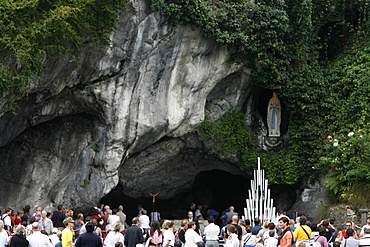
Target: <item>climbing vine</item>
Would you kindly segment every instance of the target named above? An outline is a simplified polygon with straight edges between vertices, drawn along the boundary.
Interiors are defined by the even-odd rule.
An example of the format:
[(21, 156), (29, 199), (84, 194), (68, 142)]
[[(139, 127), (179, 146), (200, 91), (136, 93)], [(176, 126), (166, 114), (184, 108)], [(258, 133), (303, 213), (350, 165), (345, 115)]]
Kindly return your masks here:
[[(248, 159), (254, 160), (257, 154), (270, 165), (265, 167), (271, 174), (270, 180), (276, 183), (293, 183), (302, 177), (310, 177), (314, 180), (330, 171), (328, 189), (342, 199), (354, 198), (354, 190), (369, 182), (368, 174), (363, 169), (368, 162), (367, 154), (362, 151), (367, 149), (367, 135), (364, 130), (368, 128), (369, 76), (368, 52), (369, 42), (369, 2), (365, 0), (305, 0), (267, 1), (219, 0), (215, 1), (197, 0), (151, 0), (151, 6), (153, 10), (162, 12), (170, 16), (174, 23), (184, 23), (199, 27), (205, 36), (214, 37), (218, 43), (228, 45), (236, 52), (232, 56), (252, 69), (253, 78), (259, 86), (276, 91), (288, 109), (290, 118), (289, 127), (289, 142), (286, 149), (278, 152), (260, 153), (248, 127), (244, 123), (242, 115), (237, 117), (239, 113), (228, 113), (217, 121), (211, 123), (208, 119), (200, 126), (200, 135), (203, 140), (210, 140), (221, 149), (224, 155), (238, 155), (242, 161), (242, 167), (254, 166)], [(342, 138), (347, 137), (348, 133), (357, 133), (360, 129), (362, 134), (350, 136), (351, 141)], [(338, 140), (338, 146), (333, 146), (333, 139)], [(328, 136), (334, 138), (328, 141)]]
[(108, 34), (113, 29), (118, 17), (119, 10), (123, 9), (125, 0), (71, 0), (67, 1), (57, 0), (15, 0), (5, 0), (0, 2), (0, 49), (1, 53), (0, 64), (0, 91), (2, 98), (0, 105), (0, 111), (3, 112), (10, 109), (15, 106), (14, 101), (26, 93), (28, 85), (31, 81), (36, 82), (42, 69), (42, 61), (52, 57), (56, 54), (73, 54), (74, 51), (89, 42), (105, 42)]

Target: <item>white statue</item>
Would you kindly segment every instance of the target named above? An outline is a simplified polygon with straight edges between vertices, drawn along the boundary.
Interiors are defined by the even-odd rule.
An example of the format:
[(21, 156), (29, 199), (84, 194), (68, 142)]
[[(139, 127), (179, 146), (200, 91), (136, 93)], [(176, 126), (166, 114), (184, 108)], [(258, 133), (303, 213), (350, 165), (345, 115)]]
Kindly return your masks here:
[(273, 92), (273, 95), (269, 102), (268, 107), (267, 118), (268, 132), (268, 136), (273, 137), (279, 137), (280, 135), (281, 112), (281, 106), (280, 101), (275, 92)]

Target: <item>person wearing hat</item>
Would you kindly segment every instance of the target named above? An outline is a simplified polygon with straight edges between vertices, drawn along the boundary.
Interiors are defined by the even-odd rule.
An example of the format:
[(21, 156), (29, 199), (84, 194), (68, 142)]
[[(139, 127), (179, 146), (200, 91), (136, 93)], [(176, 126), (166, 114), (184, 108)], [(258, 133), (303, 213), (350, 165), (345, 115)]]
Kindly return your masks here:
[(76, 241), (75, 246), (76, 247), (102, 247), (102, 242), (99, 236), (93, 233), (94, 227), (93, 223), (90, 222), (85, 225), (86, 231), (86, 233), (79, 235), (79, 236)]
[(74, 222), (72, 218), (70, 217), (68, 217), (63, 220), (63, 224), (65, 225), (65, 229), (62, 232), (62, 247), (73, 247), (73, 233), (72, 229), (74, 225)]

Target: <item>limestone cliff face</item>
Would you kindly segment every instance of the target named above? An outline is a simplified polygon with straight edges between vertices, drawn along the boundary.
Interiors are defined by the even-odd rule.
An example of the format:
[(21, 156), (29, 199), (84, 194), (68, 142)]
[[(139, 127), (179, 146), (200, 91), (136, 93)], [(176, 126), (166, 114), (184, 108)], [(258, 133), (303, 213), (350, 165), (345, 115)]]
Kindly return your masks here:
[[(40, 204), (50, 208), (62, 203), (67, 207), (88, 207), (97, 202), (120, 183), (128, 196), (136, 197), (146, 194), (152, 189), (160, 191), (162, 198), (169, 198), (184, 189), (200, 171), (218, 169), (240, 174), (237, 165), (205, 162), (206, 156), (194, 130), (204, 119), (206, 112), (215, 118), (231, 109), (240, 109), (252, 90), (249, 72), (240, 65), (229, 61), (230, 52), (226, 47), (217, 45), (212, 39), (203, 38), (199, 30), (180, 25), (172, 26), (164, 16), (149, 11), (148, 3), (143, 0), (132, 0), (122, 14), (117, 27), (110, 37), (111, 42), (108, 47), (89, 47), (75, 57), (61, 56), (52, 61), (45, 62), (45, 73), (40, 83), (31, 85), (29, 96), (21, 100), (19, 109), (15, 114), (7, 113), (0, 118), (0, 155), (1, 159), (0, 194), (0, 208), (7, 206), (18, 208), (26, 204), (35, 205)], [(162, 183), (164, 175), (172, 179)], [(150, 182), (145, 176), (155, 174)], [(186, 174), (178, 173), (186, 169)]]

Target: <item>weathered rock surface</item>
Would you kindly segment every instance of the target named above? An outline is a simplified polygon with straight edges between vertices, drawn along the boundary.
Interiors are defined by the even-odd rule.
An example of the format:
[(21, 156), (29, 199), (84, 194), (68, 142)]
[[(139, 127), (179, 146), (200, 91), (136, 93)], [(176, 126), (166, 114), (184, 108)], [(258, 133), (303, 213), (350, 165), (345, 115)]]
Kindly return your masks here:
[[(32, 85), (29, 96), (21, 101), (19, 110), (15, 115), (8, 113), (1, 117), (0, 128), (3, 134), (0, 138), (2, 169), (8, 173), (0, 178), (1, 207), (29, 204), (33, 205), (40, 204), (50, 207), (63, 203), (66, 207), (86, 207), (98, 201), (121, 181), (128, 195), (137, 196), (157, 182), (147, 183), (145, 175), (157, 171), (161, 165), (161, 172), (156, 175), (160, 181), (162, 176), (178, 173), (179, 168), (193, 170), (188, 175), (182, 174), (172, 177), (176, 182), (188, 183), (197, 172), (218, 168), (196, 161), (176, 162), (183, 158), (184, 142), (179, 137), (194, 132), (194, 128), (204, 119), (207, 96), (211, 98), (208, 105), (215, 117), (230, 109), (240, 107), (246, 97), (244, 92), (250, 83), (248, 72), (242, 70), (241, 65), (229, 62), (230, 53), (226, 47), (217, 45), (212, 39), (203, 38), (199, 31), (185, 26), (172, 26), (160, 13), (150, 13), (146, 1), (133, 0), (129, 3), (126, 12), (122, 14), (116, 30), (111, 36), (110, 47), (90, 47), (82, 52), (78, 58), (62, 57), (45, 63), (46, 72), (39, 84)], [(170, 197), (180, 191), (159, 183), (162, 197)], [(240, 171), (234, 165), (220, 169), (236, 173)], [(219, 98), (224, 90), (228, 91), (227, 97)], [(140, 183), (140, 190), (133, 190)]]
[[(167, 199), (190, 189), (197, 174), (204, 171), (218, 170), (251, 178), (247, 172), (238, 170), (238, 159), (221, 160), (215, 152), (198, 140), (195, 128), (203, 121), (206, 114), (214, 120), (231, 109), (242, 109), (246, 114), (246, 121), (251, 124), (260, 123), (263, 129), (263, 122), (256, 112), (256, 89), (250, 78), (250, 71), (240, 64), (230, 62), (229, 58), (232, 51), (215, 43), (213, 39), (203, 37), (198, 29), (180, 25), (173, 26), (166, 17), (149, 11), (148, 1), (142, 0), (131, 0), (121, 17), (115, 31), (111, 34), (109, 47), (88, 47), (77, 57), (61, 56), (45, 63), (45, 72), (40, 83), (31, 85), (29, 96), (21, 100), (19, 109), (15, 114), (7, 113), (0, 118), (0, 167), (2, 172), (0, 178), (0, 208), (10, 206), (17, 209), (28, 203), (32, 206), (43, 205), (49, 210), (59, 204), (69, 207), (85, 209), (96, 203), (119, 184), (127, 197), (142, 197), (153, 191), (160, 192), (159, 198)], [(289, 201), (285, 197), (280, 201)]]

